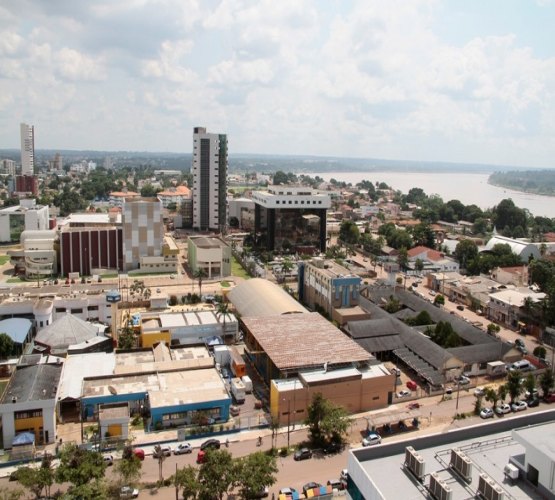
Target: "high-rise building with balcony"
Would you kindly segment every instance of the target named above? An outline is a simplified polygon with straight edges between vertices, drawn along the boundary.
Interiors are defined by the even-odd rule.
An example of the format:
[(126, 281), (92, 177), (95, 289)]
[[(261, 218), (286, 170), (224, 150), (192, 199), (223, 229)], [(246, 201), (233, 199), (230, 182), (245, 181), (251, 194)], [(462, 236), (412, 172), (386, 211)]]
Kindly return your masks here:
[(193, 228), (200, 230), (213, 230), (220, 231), (225, 227), (227, 219), (227, 203), (226, 199), (227, 183), (227, 135), (207, 133), (205, 127), (195, 127), (193, 137), (193, 162), (192, 166), (193, 182)]
[(21, 142), (21, 175), (34, 175), (34, 126), (23, 123), (20, 124)]

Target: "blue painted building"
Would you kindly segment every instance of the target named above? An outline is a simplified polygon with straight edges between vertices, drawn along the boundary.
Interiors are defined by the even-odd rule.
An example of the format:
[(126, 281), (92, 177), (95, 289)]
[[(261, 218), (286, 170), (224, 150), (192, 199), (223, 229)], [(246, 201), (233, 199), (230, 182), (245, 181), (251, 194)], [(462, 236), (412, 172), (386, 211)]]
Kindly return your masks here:
[(354, 307), (359, 305), (359, 294), (362, 278), (353, 274), (346, 268), (331, 260), (326, 260), (319, 258), (315, 258), (310, 261), (299, 263), (299, 269), (298, 280), (299, 300), (313, 310), (320, 309), (332, 317), (334, 309), (340, 309)]
[(82, 402), (85, 419), (91, 419), (96, 414), (99, 405), (122, 402), (128, 402), (131, 414), (146, 412), (150, 414), (150, 430), (157, 430), (191, 424), (198, 421), (197, 414), (201, 414), (209, 423), (228, 421), (231, 399), (219, 374), (215, 368), (205, 369), (150, 373), (122, 376), (110, 376), (84, 380)]

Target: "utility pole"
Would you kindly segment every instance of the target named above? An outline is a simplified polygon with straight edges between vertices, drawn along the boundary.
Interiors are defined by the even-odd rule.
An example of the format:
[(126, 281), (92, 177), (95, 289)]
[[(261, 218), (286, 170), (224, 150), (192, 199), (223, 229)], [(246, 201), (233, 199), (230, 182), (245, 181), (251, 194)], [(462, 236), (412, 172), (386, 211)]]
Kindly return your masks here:
[(178, 500), (179, 500), (178, 479), (177, 474), (178, 470), (178, 466), (176, 462), (175, 469), (175, 499)]
[(288, 400), (288, 421), (287, 440), (287, 447), (289, 451), (290, 443), (290, 424), (291, 402), (289, 398)]

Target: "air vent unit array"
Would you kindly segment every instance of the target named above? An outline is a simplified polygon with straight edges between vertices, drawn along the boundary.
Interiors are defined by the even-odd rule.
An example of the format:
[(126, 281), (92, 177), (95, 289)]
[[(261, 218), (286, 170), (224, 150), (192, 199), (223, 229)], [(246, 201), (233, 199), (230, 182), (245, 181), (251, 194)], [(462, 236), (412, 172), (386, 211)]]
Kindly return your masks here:
[(488, 500), (504, 500), (504, 492), (502, 488), (492, 479), (486, 474), (481, 473), (479, 477), (478, 489), (478, 493), (483, 499)]
[(435, 472), (430, 475), (430, 479), (429, 490), (433, 497), (437, 500), (452, 500), (453, 493), (451, 488), (439, 477), (438, 473)]
[(418, 480), (422, 482), (425, 475), (425, 462), (423, 458), (414, 450), (414, 448), (409, 446), (405, 448), (405, 461), (404, 465), (409, 469)]
[(472, 462), (460, 449), (456, 448), (451, 450), (451, 456), (450, 467), (462, 477), (466, 482), (470, 483), (472, 479)]

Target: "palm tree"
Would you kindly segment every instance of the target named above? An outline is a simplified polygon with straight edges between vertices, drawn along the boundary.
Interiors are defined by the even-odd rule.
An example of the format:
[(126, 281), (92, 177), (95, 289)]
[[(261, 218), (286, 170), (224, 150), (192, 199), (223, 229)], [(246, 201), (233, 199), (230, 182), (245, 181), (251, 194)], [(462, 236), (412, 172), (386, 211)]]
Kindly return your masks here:
[(205, 277), (207, 277), (207, 275), (206, 271), (202, 268), (198, 268), (193, 274), (193, 278), (197, 280), (198, 280), (199, 291), (199, 295), (202, 301), (202, 282)]
[(291, 270), (293, 269), (294, 265), (289, 259), (285, 259), (282, 263), (281, 265), (282, 271), (284, 275), (288, 275)]
[(217, 303), (216, 313), (217, 317), (223, 317), (223, 321), (222, 330), (225, 335), (226, 318), (229, 314), (229, 303), (224, 301)]

